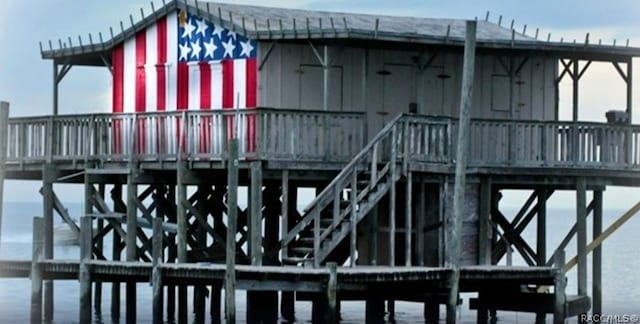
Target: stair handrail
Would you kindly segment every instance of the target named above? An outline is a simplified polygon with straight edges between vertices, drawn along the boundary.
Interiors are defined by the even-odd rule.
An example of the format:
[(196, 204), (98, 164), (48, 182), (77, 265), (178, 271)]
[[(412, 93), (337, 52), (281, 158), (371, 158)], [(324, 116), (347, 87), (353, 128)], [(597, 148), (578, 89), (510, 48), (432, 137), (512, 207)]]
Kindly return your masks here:
[(331, 182), (325, 188), (322, 192), (318, 195), (304, 208), (303, 212), (306, 216), (296, 224), (296, 226), (289, 231), (282, 240), (281, 244), (285, 245), (292, 241), (295, 236), (296, 235), (291, 233), (297, 233), (302, 230), (313, 221), (313, 213), (308, 213), (313, 209), (322, 201), (334, 193), (334, 187), (348, 176), (360, 162), (374, 147), (377, 144), (387, 137), (393, 129), (406, 115), (404, 113), (398, 115), (390, 122), (351, 160)]

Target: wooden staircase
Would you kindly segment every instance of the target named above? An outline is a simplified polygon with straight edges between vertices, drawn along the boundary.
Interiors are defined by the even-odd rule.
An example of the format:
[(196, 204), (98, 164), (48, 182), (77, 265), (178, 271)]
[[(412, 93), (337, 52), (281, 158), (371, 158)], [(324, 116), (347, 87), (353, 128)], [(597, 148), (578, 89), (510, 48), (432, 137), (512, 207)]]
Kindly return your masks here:
[(356, 232), (357, 224), (364, 219), (400, 178), (402, 169), (403, 145), (402, 135), (404, 124), (400, 123), (402, 114), (391, 122), (358, 154), (350, 162), (316, 198), (305, 208), (301, 219), (291, 231), (286, 234), (281, 243), (283, 264), (319, 267), (350, 236), (349, 253), (351, 265), (355, 265), (356, 257)]

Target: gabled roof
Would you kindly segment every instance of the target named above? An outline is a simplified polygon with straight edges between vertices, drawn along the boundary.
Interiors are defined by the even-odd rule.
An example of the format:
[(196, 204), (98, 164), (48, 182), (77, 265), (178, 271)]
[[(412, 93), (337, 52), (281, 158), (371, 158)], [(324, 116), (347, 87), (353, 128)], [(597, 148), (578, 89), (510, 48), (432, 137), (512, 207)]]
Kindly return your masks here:
[[(136, 33), (152, 25), (160, 18), (175, 10), (185, 10), (253, 39), (270, 41), (275, 40), (287, 40), (291, 41), (312, 39), (330, 41), (349, 40), (369, 42), (417, 44), (424, 46), (464, 46), (465, 20), (370, 15), (254, 6), (216, 3), (191, 0), (170, 0), (160, 8), (136, 23), (131, 19), (131, 26), (125, 29), (121, 23), (120, 33), (111, 35), (109, 40), (75, 46), (71, 44), (72, 40), (55, 50), (52, 46), (47, 50), (42, 50), (42, 58), (69, 62), (82, 65), (101, 65), (110, 58), (111, 49)], [(544, 51), (560, 57), (573, 57), (598, 60), (616, 60), (631, 57), (640, 56), (640, 48), (620, 46), (550, 42), (536, 39), (487, 21), (478, 21), (477, 30), (477, 47), (482, 48), (523, 51)]]

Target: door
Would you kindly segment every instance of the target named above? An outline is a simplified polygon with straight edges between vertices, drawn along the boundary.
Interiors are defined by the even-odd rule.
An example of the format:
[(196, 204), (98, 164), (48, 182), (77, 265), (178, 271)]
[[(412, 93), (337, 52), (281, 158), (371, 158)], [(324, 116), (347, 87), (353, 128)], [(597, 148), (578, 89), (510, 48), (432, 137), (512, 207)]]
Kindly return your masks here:
[(394, 118), (401, 113), (408, 113), (410, 103), (416, 102), (415, 73), (415, 67), (412, 65), (408, 65), (385, 63), (383, 71), (379, 72), (383, 75), (383, 106), (381, 111), (376, 112), (381, 128)]

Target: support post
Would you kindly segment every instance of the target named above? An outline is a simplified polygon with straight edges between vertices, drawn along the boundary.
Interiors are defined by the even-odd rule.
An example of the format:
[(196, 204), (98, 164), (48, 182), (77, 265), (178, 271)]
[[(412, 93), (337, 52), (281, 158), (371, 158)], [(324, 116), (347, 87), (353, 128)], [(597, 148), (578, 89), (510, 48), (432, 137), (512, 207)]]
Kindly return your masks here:
[(323, 111), (329, 111), (329, 105), (330, 83), (330, 67), (331, 69), (329, 58), (329, 49), (328, 45), (325, 45), (324, 48), (323, 71)]
[(416, 236), (417, 254), (418, 266), (425, 266), (425, 232), (426, 210), (426, 184), (421, 180), (419, 186), (418, 203), (418, 209), (416, 217)]
[[(412, 172), (407, 170), (406, 186), (405, 199), (406, 197), (405, 206), (405, 265), (408, 267), (412, 265), (412, 212), (413, 206), (412, 199), (413, 195), (412, 184), (413, 186)], [(405, 133), (405, 137), (409, 135)]]
[[(138, 260), (137, 241), (137, 210), (136, 206), (137, 192), (137, 186), (134, 180), (136, 171), (131, 164), (129, 173), (127, 177), (127, 189), (126, 212), (127, 217), (126, 222), (126, 260), (129, 262), (133, 262)], [(132, 323), (136, 322), (137, 313), (136, 312), (136, 281), (128, 281), (126, 284), (126, 319), (128, 323)]]
[(42, 323), (42, 267), (40, 263), (43, 259), (44, 237), (44, 222), (42, 218), (34, 217), (33, 220), (33, 240), (32, 253), (31, 276), (31, 323)]
[[(120, 282), (113, 282), (111, 292), (111, 303), (110, 307), (111, 313), (111, 321), (117, 323), (120, 319), (120, 300), (121, 286)], [(111, 196), (114, 204), (114, 212), (119, 213), (125, 212), (119, 202), (122, 200), (122, 184), (115, 184), (111, 192)], [(122, 240), (114, 228), (112, 252), (112, 260), (116, 262), (121, 260)], [(121, 226), (118, 224), (114, 224), (114, 226)]]
[[(185, 205), (183, 204), (188, 203), (187, 194), (187, 186), (185, 183), (186, 172), (187, 172), (185, 164), (181, 157), (178, 162), (177, 173), (177, 195), (176, 199), (177, 213), (177, 263), (187, 263), (187, 244), (188, 226), (187, 211)], [(178, 286), (178, 323), (187, 323), (188, 319), (187, 294), (187, 286), (182, 284)]]
[[(580, 77), (579, 60), (574, 58), (573, 63), (573, 103), (572, 107), (573, 111), (572, 116), (574, 122), (578, 122), (579, 104), (579, 79)], [(574, 150), (577, 150), (577, 147), (574, 147)]]
[(80, 323), (90, 323), (92, 319), (91, 308), (92, 304), (91, 297), (92, 293), (90, 269), (89, 263), (91, 259), (92, 251), (92, 217), (85, 216), (81, 218), (81, 235), (80, 240), (81, 258), (79, 274), (80, 288), (79, 320)]
[(254, 162), (251, 166), (250, 210), (250, 223), (249, 227), (250, 237), (250, 243), (249, 247), (251, 259), (251, 265), (258, 266), (262, 265), (262, 214), (263, 202), (262, 179), (262, 166), (261, 162)]
[(554, 258), (555, 262), (555, 266), (558, 270), (554, 282), (554, 292), (555, 298), (554, 311), (554, 315), (553, 324), (565, 324), (565, 305), (566, 297), (565, 293), (566, 281), (564, 270), (565, 258), (565, 254), (563, 250), (556, 251)]
[(59, 94), (59, 71), (57, 62), (53, 59), (53, 116), (57, 116), (59, 111), (59, 98), (58, 100)]
[(632, 120), (633, 114), (633, 84), (632, 80), (633, 72), (633, 59), (630, 57), (627, 63), (626, 84), (627, 85), (626, 90), (626, 110), (628, 117), (628, 122), (631, 126), (633, 124)]
[(454, 323), (456, 320), (456, 311), (458, 299), (459, 287), (459, 266), (461, 250), (460, 243), (461, 228), (464, 211), (464, 206), (466, 182), (466, 172), (470, 135), (470, 118), (473, 95), (474, 68), (475, 62), (476, 32), (476, 21), (466, 21), (466, 35), (464, 53), (462, 84), (461, 94), (456, 162), (456, 167), (453, 202), (453, 226), (449, 226), (450, 232), (448, 238), (450, 251), (449, 266), (453, 269), (450, 284), (449, 298), (447, 305), (447, 323)]
[(235, 238), (237, 230), (237, 210), (238, 188), (238, 140), (234, 138), (230, 140), (229, 147), (228, 178), (228, 208), (226, 264), (227, 265), (225, 277), (225, 299), (226, 297), (225, 308), (226, 322), (230, 324), (235, 324), (236, 320), (235, 294), (236, 278), (235, 274), (236, 252), (236, 242)]
[(392, 130), (391, 153), (390, 173), (389, 204), (389, 224), (388, 228), (389, 232), (388, 234), (389, 238), (388, 246), (389, 264), (391, 266), (395, 266), (395, 253), (396, 219), (396, 183), (395, 183), (397, 164), (397, 135), (398, 137), (397, 125), (394, 125)]
[(480, 190), (480, 205), (478, 229), (478, 264), (483, 265), (487, 265), (491, 264), (491, 249), (490, 234), (491, 228), (490, 224), (491, 214), (491, 205), (492, 181), (490, 177), (484, 177), (481, 179)]
[[(53, 237), (54, 198), (53, 181), (56, 175), (55, 169), (52, 164), (45, 164), (43, 167), (43, 185), (42, 189), (43, 195), (44, 236), (44, 256), (46, 260), (50, 260), (54, 258)], [(53, 280), (46, 280), (44, 284), (44, 317), (45, 321), (53, 321), (54, 305), (54, 284)]]
[(338, 323), (339, 319), (337, 305), (338, 307), (337, 298), (337, 265), (334, 261), (327, 264), (329, 272), (329, 277), (327, 285), (327, 293), (328, 307), (327, 318), (326, 323), (333, 324)]
[[(594, 247), (592, 258), (592, 314), (602, 314), (602, 248), (601, 244)], [(603, 194), (602, 190), (595, 190), (593, 193), (594, 206), (593, 217), (593, 238), (597, 238), (602, 234), (603, 210)]]
[[(4, 199), (3, 198), (4, 189), (5, 167), (7, 154), (8, 140), (7, 133), (8, 135), (9, 109), (9, 102), (0, 101), (0, 206), (3, 206)], [(0, 246), (1, 244), (2, 222), (3, 217), (2, 208), (0, 208)]]
[(152, 262), (153, 266), (152, 275), (152, 286), (153, 292), (152, 296), (153, 314), (153, 324), (163, 324), (163, 293), (162, 274), (158, 265), (163, 262), (163, 258), (162, 254), (163, 248), (163, 241), (162, 218), (154, 218), (153, 221)]
[(577, 281), (578, 295), (584, 296), (587, 295), (587, 251), (586, 247), (587, 243), (587, 234), (586, 217), (584, 217), (586, 213), (586, 180), (583, 176), (577, 179), (576, 190), (577, 215), (576, 219), (577, 231)]
[[(548, 192), (543, 189), (538, 191), (537, 218), (537, 224), (536, 229), (537, 233), (536, 244), (536, 255), (537, 259), (536, 262), (537, 266), (546, 266), (546, 244), (547, 210), (546, 205), (547, 207)], [(545, 319), (546, 315), (544, 312), (536, 313), (536, 323), (545, 323)]]

